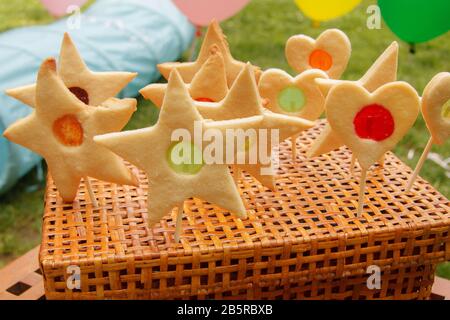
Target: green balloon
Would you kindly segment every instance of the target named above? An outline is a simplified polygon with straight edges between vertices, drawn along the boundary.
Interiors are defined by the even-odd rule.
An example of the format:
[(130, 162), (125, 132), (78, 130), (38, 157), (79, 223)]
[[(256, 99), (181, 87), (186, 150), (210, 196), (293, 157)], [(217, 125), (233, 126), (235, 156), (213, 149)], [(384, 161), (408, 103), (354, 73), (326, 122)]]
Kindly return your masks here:
[(378, 4), (380, 8), (383, 19), (390, 29), (402, 40), (409, 43), (419, 43), (428, 41), (450, 31), (450, 0), (378, 0)]

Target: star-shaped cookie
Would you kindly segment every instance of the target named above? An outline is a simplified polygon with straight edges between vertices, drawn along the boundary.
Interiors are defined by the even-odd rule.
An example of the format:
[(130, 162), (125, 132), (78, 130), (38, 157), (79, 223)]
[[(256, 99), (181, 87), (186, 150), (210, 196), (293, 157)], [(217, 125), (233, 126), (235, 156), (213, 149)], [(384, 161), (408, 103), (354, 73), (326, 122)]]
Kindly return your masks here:
[(136, 180), (120, 158), (110, 151), (94, 143), (93, 136), (121, 130), (126, 124), (136, 109), (136, 99), (112, 99), (105, 102), (102, 106), (96, 107), (88, 106), (76, 98), (66, 87), (56, 72), (56, 60), (48, 59), (41, 65), (38, 75), (36, 90), (36, 106), (33, 112), (25, 118), (18, 121), (9, 127), (3, 134), (6, 138), (31, 150), (43, 156), (47, 162), (49, 169), (61, 196), (65, 202), (71, 202), (75, 199), (80, 181), (83, 177), (90, 177), (119, 184), (136, 185)]
[[(213, 20), (209, 26), (200, 50), (197, 60), (194, 62), (186, 62), (182, 63), (176, 62), (170, 62), (159, 64), (158, 69), (167, 80), (171, 71), (174, 69), (178, 70), (183, 79), (186, 83), (190, 83), (196, 74), (209, 57), (209, 50), (213, 44), (217, 46), (224, 59), (228, 85), (230, 87), (240, 72), (245, 63), (240, 61), (235, 60), (232, 56), (225, 36), (217, 21)], [(252, 67), (256, 77), (258, 80), (261, 73), (260, 69), (257, 67)]]
[[(219, 102), (225, 97), (228, 92), (228, 88), (226, 76), (225, 63), (222, 55), (218, 49), (217, 45), (213, 45), (210, 50), (210, 56), (193, 78), (191, 83), (187, 85), (190, 95), (194, 100), (202, 102)], [(167, 84), (151, 84), (140, 90), (143, 97), (153, 102), (157, 107), (161, 107), (167, 87)]]
[[(137, 73), (121, 72), (92, 72), (86, 65), (79, 53), (68, 33), (65, 33), (61, 48), (58, 69), (58, 74), (72, 93), (84, 103), (93, 106), (98, 106), (109, 98), (114, 97), (136, 77)], [(34, 108), (36, 104), (36, 85), (33, 84), (13, 89), (7, 90), (6, 93), (10, 96)]]
[[(252, 72), (252, 68), (250, 64), (246, 64), (234, 83), (225, 99), (218, 103), (197, 103), (196, 106), (201, 115), (206, 119), (211, 119), (217, 121), (243, 118), (257, 116), (262, 116), (261, 121), (255, 125), (254, 129), (258, 131), (262, 129), (269, 131), (275, 129), (279, 130), (279, 140), (282, 141), (303, 131), (314, 126), (313, 122), (300, 118), (272, 112), (263, 107), (262, 102), (254, 76)], [(263, 163), (263, 159), (258, 157), (256, 164), (237, 164), (236, 167), (246, 171), (265, 186), (271, 189), (275, 186), (273, 169), (271, 169), (272, 163)], [(271, 156), (272, 144), (271, 136), (269, 134), (266, 148)], [(257, 141), (250, 141), (249, 143), (257, 144)], [(264, 175), (261, 169), (266, 169)]]
[[(148, 212), (149, 225), (153, 225), (158, 222), (175, 207), (179, 207), (186, 199), (194, 197), (210, 202), (230, 211), (241, 218), (246, 218), (246, 211), (232, 177), (226, 164), (208, 164), (203, 161), (204, 147), (193, 139), (196, 124), (205, 129), (211, 128), (198, 112), (193, 104), (187, 88), (178, 72), (174, 70), (170, 77), (165, 99), (161, 109), (159, 120), (155, 126), (138, 130), (119, 133), (114, 133), (94, 137), (97, 143), (108, 148), (130, 162), (143, 169), (147, 174), (149, 179)], [(185, 151), (193, 156), (193, 161), (197, 156), (199, 161), (187, 163), (175, 161), (174, 154), (180, 153), (180, 148), (183, 144), (187, 144), (191, 152)], [(190, 140), (173, 141), (173, 134), (180, 131), (189, 132)]]
[[(317, 79), (315, 80), (325, 96), (327, 96), (331, 88), (342, 83), (353, 83), (362, 86), (371, 93), (385, 84), (396, 81), (397, 77), (398, 57), (398, 46), (397, 42), (393, 42), (380, 56), (373, 64), (362, 78), (357, 81), (352, 81), (325, 79)], [(343, 141), (335, 134), (329, 124), (327, 124), (324, 129), (307, 152), (308, 157), (315, 157), (337, 149), (344, 145)]]

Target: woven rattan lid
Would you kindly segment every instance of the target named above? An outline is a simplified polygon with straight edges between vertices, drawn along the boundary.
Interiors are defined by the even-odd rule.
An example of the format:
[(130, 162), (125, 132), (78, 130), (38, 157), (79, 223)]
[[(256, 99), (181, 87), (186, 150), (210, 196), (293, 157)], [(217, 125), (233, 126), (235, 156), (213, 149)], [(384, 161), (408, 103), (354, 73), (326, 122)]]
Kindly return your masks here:
[[(195, 254), (219, 253), (265, 247), (281, 247), (283, 243), (304, 244), (313, 249), (320, 242), (362, 241), (372, 234), (395, 234), (400, 238), (404, 232), (419, 232), (422, 236), (431, 228), (442, 227), (442, 232), (448, 232), (450, 221), (449, 201), (424, 180), (418, 179), (414, 186), (412, 195), (404, 194), (404, 188), (412, 171), (392, 154), (388, 153), (384, 169), (376, 168), (368, 174), (364, 212), (361, 218), (356, 217), (359, 169), (353, 177), (350, 173), (351, 154), (345, 147), (315, 159), (306, 159), (305, 152), (323, 126), (323, 121), (320, 125), (306, 132), (297, 140), (298, 158), (296, 163), (291, 162), (290, 142), (284, 142), (280, 148), (280, 167), (278, 171), (276, 193), (266, 189), (246, 174), (240, 183), (239, 188), (248, 212), (248, 220), (241, 221), (228, 212), (197, 199), (186, 201), (184, 206), (183, 229), (181, 244), (176, 244), (173, 239), (175, 229), (176, 209), (151, 230), (146, 224), (147, 182), (145, 175), (137, 169), (133, 168), (140, 181), (140, 188), (121, 186), (94, 180), (92, 184), (100, 207), (95, 210), (83, 185), (73, 205), (64, 205), (50, 177), (48, 181), (43, 229), (43, 243), (41, 249), (41, 263), (53, 265), (65, 264), (75, 261), (82, 261), (121, 259), (131, 255), (139, 259), (150, 257), (184, 256)], [(448, 244), (445, 255), (450, 258)]]

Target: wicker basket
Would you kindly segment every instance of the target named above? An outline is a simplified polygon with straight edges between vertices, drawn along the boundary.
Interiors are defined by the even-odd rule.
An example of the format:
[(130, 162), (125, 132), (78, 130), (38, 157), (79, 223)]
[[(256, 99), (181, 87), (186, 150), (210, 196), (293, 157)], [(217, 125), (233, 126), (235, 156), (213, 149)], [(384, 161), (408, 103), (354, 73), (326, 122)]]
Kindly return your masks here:
[[(83, 185), (79, 191), (79, 196), (73, 205), (63, 204), (50, 177), (48, 182), (40, 259), (47, 299), (424, 299), (430, 296), (436, 264), (450, 259), (450, 202), (422, 179), (418, 179), (411, 196), (402, 192), (412, 171), (391, 154), (387, 156), (385, 170), (376, 169), (369, 174), (364, 215), (360, 218), (354, 217), (358, 191), (358, 180), (349, 174), (350, 154), (345, 148), (316, 159), (305, 159), (304, 151), (319, 133), (323, 124), (303, 134), (298, 140), (299, 160), (292, 164), (289, 142), (283, 143), (280, 149), (281, 164), (277, 179), (277, 192), (271, 192), (246, 175), (239, 186), (250, 219), (242, 221), (222, 209), (196, 199), (186, 201), (181, 244), (174, 244), (175, 212), (151, 230), (147, 227), (146, 203), (147, 181), (143, 173), (133, 167), (140, 180), (141, 189), (93, 180), (93, 187), (101, 206), (95, 210)], [(79, 266), (81, 273), (81, 288), (71, 290), (67, 288), (68, 266)], [(381, 271), (381, 289), (369, 289), (367, 267), (377, 265)]]

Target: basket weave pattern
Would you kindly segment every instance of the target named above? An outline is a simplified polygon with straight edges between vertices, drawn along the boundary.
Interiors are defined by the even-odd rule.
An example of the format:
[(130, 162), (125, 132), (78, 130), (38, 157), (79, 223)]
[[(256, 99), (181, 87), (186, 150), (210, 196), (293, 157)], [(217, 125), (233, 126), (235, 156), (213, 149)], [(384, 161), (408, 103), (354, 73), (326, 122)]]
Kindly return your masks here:
[[(83, 184), (73, 205), (63, 204), (50, 176), (47, 187), (40, 261), (44, 276), (47, 299), (352, 299), (424, 299), (429, 297), (437, 263), (450, 259), (450, 202), (423, 180), (418, 178), (411, 196), (403, 193), (411, 170), (390, 153), (387, 157), (385, 169), (375, 168), (368, 176), (364, 214), (360, 219), (355, 216), (359, 188), (358, 184), (359, 170), (353, 177), (350, 173), (350, 152), (344, 148), (315, 159), (306, 159), (305, 151), (323, 127), (323, 123), (308, 131), (297, 140), (298, 156), (296, 163), (291, 162), (290, 141), (280, 145), (280, 165), (277, 178), (277, 191), (271, 192), (246, 174), (238, 185), (250, 218), (242, 221), (223, 209), (197, 199), (185, 201), (181, 244), (174, 243), (176, 209), (152, 229), (147, 227), (147, 181), (144, 173), (133, 167), (140, 181), (140, 189), (91, 180), (100, 208), (93, 208), (87, 191)], [(368, 290), (366, 283), (368, 277), (367, 266), (377, 265), (382, 270), (381, 289)], [(67, 266), (79, 266), (81, 270), (81, 289), (67, 289)]]

